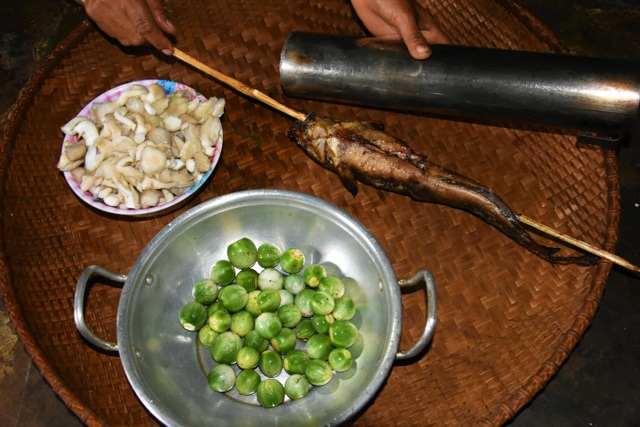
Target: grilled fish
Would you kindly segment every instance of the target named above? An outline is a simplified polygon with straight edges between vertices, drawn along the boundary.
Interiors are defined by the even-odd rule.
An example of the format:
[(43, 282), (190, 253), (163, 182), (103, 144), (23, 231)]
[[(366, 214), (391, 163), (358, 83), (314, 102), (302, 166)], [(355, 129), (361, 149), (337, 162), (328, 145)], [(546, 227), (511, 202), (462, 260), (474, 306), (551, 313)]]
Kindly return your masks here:
[(470, 212), (496, 228), (529, 251), (545, 260), (555, 264), (593, 265), (600, 258), (590, 255), (569, 257), (555, 255), (560, 249), (541, 245), (535, 241), (519, 222), (516, 214), (492, 191), (473, 180), (429, 162), (425, 156), (417, 154), (404, 142), (384, 132), (382, 124), (352, 121), (340, 122), (311, 113), (304, 121), (296, 121), (289, 130), (288, 137), (320, 165), (338, 175), (344, 186), (354, 195), (358, 193), (357, 181), (377, 188), (405, 195), (417, 201), (437, 203)]

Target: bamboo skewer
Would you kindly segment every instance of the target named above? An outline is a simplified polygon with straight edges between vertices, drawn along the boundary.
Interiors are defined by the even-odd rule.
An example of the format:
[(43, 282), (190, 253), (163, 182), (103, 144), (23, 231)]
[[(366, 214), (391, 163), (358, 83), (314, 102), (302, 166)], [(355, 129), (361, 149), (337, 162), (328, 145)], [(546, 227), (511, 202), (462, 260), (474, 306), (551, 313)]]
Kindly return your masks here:
[(523, 215), (517, 215), (518, 220), (524, 224), (528, 225), (548, 235), (559, 239), (574, 246), (594, 255), (598, 256), (620, 266), (632, 271), (640, 273), (640, 267), (636, 266), (616, 255), (582, 241), (561, 233), (556, 230), (549, 227)]
[[(281, 112), (299, 121), (304, 121), (307, 116), (303, 113), (286, 106), (256, 89), (248, 87), (243, 83), (212, 68), (182, 51), (174, 47), (174, 52), (173, 56), (186, 63), (220, 81), (228, 85), (232, 88)], [(561, 233), (553, 228), (549, 227), (523, 215), (517, 215), (518, 221), (522, 223), (576, 247), (634, 272), (640, 273), (640, 267), (634, 265), (616, 255), (582, 241)]]
[(291, 117), (301, 121), (305, 121), (306, 115), (302, 113), (284, 105), (256, 89), (248, 87), (243, 83), (212, 68), (182, 51), (174, 47), (173, 56), (201, 71), (230, 86), (240, 92), (276, 109)]

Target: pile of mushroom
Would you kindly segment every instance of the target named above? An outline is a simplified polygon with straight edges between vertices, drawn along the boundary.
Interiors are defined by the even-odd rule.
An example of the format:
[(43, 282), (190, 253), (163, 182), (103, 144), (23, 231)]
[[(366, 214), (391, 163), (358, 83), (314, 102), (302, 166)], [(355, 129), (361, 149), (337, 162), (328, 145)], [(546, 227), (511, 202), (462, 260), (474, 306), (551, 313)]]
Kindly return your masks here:
[(109, 206), (131, 209), (143, 209), (167, 203), (186, 192), (204, 176), (211, 167), (211, 159), (222, 136), (221, 117), (224, 112), (225, 100), (221, 98), (202, 99), (185, 90), (167, 94), (159, 84), (154, 83), (148, 87), (134, 83), (114, 101), (92, 104), (90, 117), (78, 116), (66, 123), (61, 129), (70, 138), (65, 138), (64, 146), (57, 166), (59, 170), (70, 173), (82, 190), (90, 192), (94, 198)]

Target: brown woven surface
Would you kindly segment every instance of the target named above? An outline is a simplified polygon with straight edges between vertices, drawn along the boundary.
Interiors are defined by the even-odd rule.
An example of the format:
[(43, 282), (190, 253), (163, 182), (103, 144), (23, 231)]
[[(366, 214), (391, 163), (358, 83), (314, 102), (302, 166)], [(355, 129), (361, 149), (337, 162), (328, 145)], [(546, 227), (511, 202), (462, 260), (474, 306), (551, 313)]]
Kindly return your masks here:
[[(138, 51), (124, 51), (85, 23), (62, 43), (26, 86), (9, 121), (0, 150), (2, 234), (0, 264), (2, 293), (22, 342), (55, 391), (89, 425), (137, 425), (155, 424), (128, 384), (118, 357), (94, 350), (79, 337), (73, 321), (73, 301), (76, 279), (86, 266), (96, 263), (116, 272), (127, 273), (146, 244), (171, 219), (200, 202), (229, 192), (259, 188), (281, 188), (316, 195), (348, 211), (372, 231), (388, 254), (399, 277), (410, 276), (422, 267), (431, 270), (436, 278), (439, 309), (437, 330), (430, 350), (411, 363), (397, 363), (376, 398), (354, 422), (358, 425), (498, 425), (509, 419), (539, 391), (561, 365), (584, 332), (596, 309), (611, 266), (605, 261), (594, 267), (554, 266), (540, 260), (480, 220), (464, 212), (362, 187), (356, 198), (348, 194), (337, 177), (317, 166), (285, 137), (292, 120), (244, 98), (181, 63)], [(363, 34), (346, 4), (340, 0), (203, 2), (171, 0), (172, 18), (180, 30), (176, 43), (182, 50), (293, 107), (344, 119), (381, 120), (388, 130), (437, 163), (478, 180), (495, 191), (517, 211), (582, 240), (611, 251), (616, 241), (619, 211), (617, 166), (613, 152), (575, 147), (575, 138), (558, 133), (495, 127), (284, 98), (278, 82), (278, 59), (285, 37), (293, 30), (346, 34)], [(224, 154), (211, 182), (197, 198), (173, 214), (150, 220), (128, 221), (108, 218), (89, 209), (73, 195), (56, 167), (62, 136), (59, 128), (95, 96), (118, 84), (145, 78), (161, 78), (184, 82), (206, 95), (226, 97)], [(431, 1), (431, 9), (457, 44), (539, 51), (557, 51), (561, 48), (553, 36), (523, 10), (506, 9), (492, 0), (464, 0), (453, 2)], [(87, 307), (89, 324), (99, 335), (114, 340), (119, 290), (98, 284), (91, 291)], [(425, 313), (424, 293), (403, 294), (404, 317), (401, 348), (408, 348), (423, 332)]]

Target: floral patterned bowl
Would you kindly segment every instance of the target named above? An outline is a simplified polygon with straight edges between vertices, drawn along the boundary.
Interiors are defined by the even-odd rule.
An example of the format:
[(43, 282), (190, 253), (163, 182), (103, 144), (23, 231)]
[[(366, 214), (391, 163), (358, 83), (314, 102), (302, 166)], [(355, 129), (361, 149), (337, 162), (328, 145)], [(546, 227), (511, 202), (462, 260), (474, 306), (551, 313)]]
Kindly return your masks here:
[[(210, 168), (192, 186), (182, 193), (175, 196), (154, 206), (126, 206), (119, 204), (115, 206), (93, 192), (86, 190), (71, 171), (64, 171), (63, 174), (72, 191), (85, 203), (91, 207), (104, 213), (134, 217), (150, 217), (169, 212), (181, 206), (193, 196), (210, 178), (219, 160), (221, 154), (223, 137), (221, 126), (213, 138), (214, 142), (207, 155), (210, 160)], [(179, 92), (185, 93), (191, 101), (198, 99), (202, 104), (209, 100), (193, 89), (181, 83), (165, 80), (150, 79), (130, 82), (111, 89), (97, 97), (88, 104), (78, 113), (77, 118), (83, 117), (90, 118), (92, 114), (92, 106), (116, 101), (128, 91), (138, 85), (148, 88), (157, 83), (163, 89), (167, 96)], [(78, 135), (65, 132), (63, 143), (63, 152), (66, 145), (77, 143), (81, 139)]]

